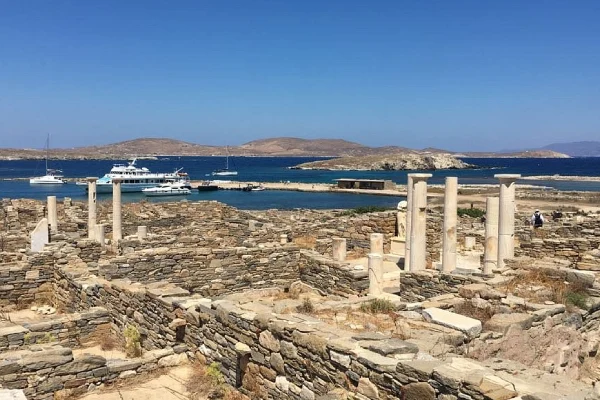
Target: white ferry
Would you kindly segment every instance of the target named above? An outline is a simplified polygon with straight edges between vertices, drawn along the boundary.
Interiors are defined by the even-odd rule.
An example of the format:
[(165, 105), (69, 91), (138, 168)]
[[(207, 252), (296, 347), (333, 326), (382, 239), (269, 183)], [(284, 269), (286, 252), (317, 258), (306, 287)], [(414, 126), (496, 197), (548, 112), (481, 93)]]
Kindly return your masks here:
[[(135, 165), (137, 159), (134, 159), (126, 165), (122, 164), (115, 164), (110, 171), (101, 178), (96, 181), (97, 189), (97, 193), (112, 193), (112, 182), (113, 178), (119, 178), (122, 180), (121, 189), (122, 193), (133, 192), (141, 192), (143, 189), (155, 187), (164, 183), (178, 181), (185, 181), (188, 188), (192, 188), (189, 184), (189, 177), (187, 173), (181, 172), (181, 168), (171, 173), (153, 173), (148, 169), (144, 167), (140, 168)], [(87, 189), (87, 183), (78, 181), (77, 185), (85, 185)]]

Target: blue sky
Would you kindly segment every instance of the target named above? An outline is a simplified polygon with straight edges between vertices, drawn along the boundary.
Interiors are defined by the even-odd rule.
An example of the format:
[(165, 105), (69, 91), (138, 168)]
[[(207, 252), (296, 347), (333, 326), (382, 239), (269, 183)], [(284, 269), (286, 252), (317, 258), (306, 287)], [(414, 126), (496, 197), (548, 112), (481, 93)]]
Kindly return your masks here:
[(540, 146), (551, 142), (600, 139), (600, 1), (459, 1), (268, 1), (255, 0), (226, 1), (55, 1), (1, 1), (0, 24), (0, 147), (43, 147), (46, 133), (51, 133), (53, 146), (62, 147), (109, 143), (139, 137), (169, 137), (203, 144), (236, 145), (258, 138), (290, 136), (309, 138), (342, 138), (370, 145), (395, 145), (418, 148), (431, 146), (453, 150), (491, 150)]

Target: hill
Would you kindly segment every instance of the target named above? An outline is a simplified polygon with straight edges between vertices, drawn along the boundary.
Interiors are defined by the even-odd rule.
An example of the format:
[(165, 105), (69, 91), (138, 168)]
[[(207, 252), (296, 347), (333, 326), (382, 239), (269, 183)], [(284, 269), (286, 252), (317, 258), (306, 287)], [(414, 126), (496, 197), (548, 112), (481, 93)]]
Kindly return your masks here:
[(345, 157), (305, 163), (292, 167), (296, 169), (340, 170), (426, 170), (449, 169), (462, 169), (474, 167), (447, 153), (428, 154), (426, 153), (418, 154), (411, 152), (411, 153), (380, 155)]
[(549, 150), (544, 150), (540, 149), (538, 150), (530, 150), (514, 152), (500, 152), (496, 153), (492, 152), (471, 152), (456, 154), (455, 152), (455, 156), (471, 158), (570, 158), (570, 156), (566, 154), (553, 151)]
[(581, 141), (577, 142), (557, 143), (551, 144), (544, 147), (541, 149), (554, 151), (564, 153), (570, 156), (575, 157), (600, 157), (600, 141)]

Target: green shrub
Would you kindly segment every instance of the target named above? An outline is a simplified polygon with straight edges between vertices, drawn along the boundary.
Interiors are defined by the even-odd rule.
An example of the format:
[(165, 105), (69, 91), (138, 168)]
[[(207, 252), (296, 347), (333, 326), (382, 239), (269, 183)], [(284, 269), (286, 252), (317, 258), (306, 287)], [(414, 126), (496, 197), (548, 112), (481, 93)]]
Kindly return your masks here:
[(474, 218), (480, 218), (484, 216), (485, 216), (485, 211), (477, 208), (458, 208), (457, 210), (457, 214), (459, 217), (466, 216), (464, 215)]
[(212, 381), (214, 386), (215, 385), (222, 385), (225, 383), (225, 379), (223, 375), (220, 370), (220, 365), (216, 362), (212, 362), (206, 369), (206, 374)]
[(369, 301), (365, 302), (360, 305), (360, 309), (362, 312), (374, 314), (383, 313), (389, 313), (395, 311), (396, 309), (395, 305), (390, 301), (386, 299), (374, 299)]
[(573, 305), (581, 309), (588, 309), (587, 300), (587, 294), (583, 292), (574, 292), (572, 291), (565, 294), (565, 303)]
[(137, 328), (132, 325), (128, 325), (124, 331), (125, 343), (125, 352), (128, 357), (139, 357), (141, 354), (141, 336)]
[(391, 208), (380, 206), (363, 206), (343, 211), (340, 215), (343, 216), (351, 216), (360, 214), (364, 214), (378, 212), (389, 211), (390, 209)]

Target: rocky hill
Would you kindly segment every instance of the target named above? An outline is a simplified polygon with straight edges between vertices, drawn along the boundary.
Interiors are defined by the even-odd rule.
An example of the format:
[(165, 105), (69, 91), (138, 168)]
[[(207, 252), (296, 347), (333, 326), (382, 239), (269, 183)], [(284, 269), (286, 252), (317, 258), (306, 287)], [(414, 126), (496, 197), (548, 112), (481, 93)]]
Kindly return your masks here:
[[(336, 157), (383, 156), (398, 155), (449, 154), (448, 151), (433, 148), (419, 151), (396, 146), (372, 147), (340, 139), (307, 139), (282, 137), (251, 141), (240, 146), (206, 146), (178, 140), (162, 138), (143, 138), (105, 145), (63, 149), (50, 149), (49, 156), (54, 159), (122, 159), (134, 157), (174, 156), (198, 156), (225, 155), (228, 151), (230, 155), (247, 156), (315, 156)], [(511, 154), (487, 153), (468, 153), (460, 154), (454, 153), (455, 156), (470, 157), (563, 157), (564, 155), (547, 150)], [(45, 151), (40, 149), (0, 149), (0, 159), (40, 159), (45, 157)]]
[(473, 168), (473, 166), (462, 161), (449, 154), (425, 154), (405, 153), (403, 154), (380, 155), (374, 156), (344, 157), (340, 158), (304, 163), (292, 168), (297, 169), (343, 170), (427, 170), (450, 169), (462, 169)]
[(477, 152), (457, 153), (453, 154), (458, 157), (473, 158), (570, 158), (570, 156), (566, 154), (553, 151), (549, 150), (529, 150), (531, 151), (509, 152), (501, 152), (497, 153), (491, 152)]
[(579, 142), (557, 143), (548, 145), (542, 148), (542, 149), (554, 151), (564, 153), (570, 156), (575, 157), (600, 157), (600, 141), (581, 141)]

